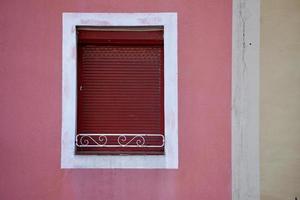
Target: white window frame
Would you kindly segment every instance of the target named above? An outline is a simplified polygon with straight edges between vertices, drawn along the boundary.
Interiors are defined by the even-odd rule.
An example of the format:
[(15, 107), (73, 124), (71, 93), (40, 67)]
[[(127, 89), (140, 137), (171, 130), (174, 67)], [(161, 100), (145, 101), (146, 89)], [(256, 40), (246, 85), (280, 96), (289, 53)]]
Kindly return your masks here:
[[(178, 169), (178, 108), (177, 57), (177, 13), (63, 13), (63, 55), (62, 78), (62, 111), (61, 168), (163, 168)], [(130, 27), (135, 26), (163, 26), (164, 30), (164, 97), (165, 131), (165, 155), (75, 155), (76, 120), (76, 52), (76, 26), (126, 26)]]

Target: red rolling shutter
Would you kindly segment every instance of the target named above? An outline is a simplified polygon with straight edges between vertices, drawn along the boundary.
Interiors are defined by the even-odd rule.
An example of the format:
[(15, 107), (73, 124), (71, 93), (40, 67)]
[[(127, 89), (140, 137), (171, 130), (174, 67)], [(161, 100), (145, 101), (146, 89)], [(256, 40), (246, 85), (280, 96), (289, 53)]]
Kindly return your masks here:
[(97, 154), (164, 154), (164, 100), (163, 96), (164, 92), (163, 67), (163, 33), (161, 30), (143, 31), (120, 31), (82, 30), (78, 30), (77, 55), (77, 120), (76, 153)]

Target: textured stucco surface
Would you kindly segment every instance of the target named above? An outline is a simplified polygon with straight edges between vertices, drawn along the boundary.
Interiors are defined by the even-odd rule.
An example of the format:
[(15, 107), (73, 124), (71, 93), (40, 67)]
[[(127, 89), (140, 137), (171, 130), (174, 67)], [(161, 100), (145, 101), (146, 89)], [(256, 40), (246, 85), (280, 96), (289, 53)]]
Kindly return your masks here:
[(261, 146), (261, 200), (270, 200), (295, 199), (295, 195), (300, 199), (300, 0), (262, 0), (261, 18)]
[[(161, 0), (151, 1), (129, 0), (91, 0), (87, 1), (75, 0), (62, 1), (58, 0), (47, 1), (39, 0), (1, 0), (0, 5), (0, 127), (1, 140), (0, 145), (0, 199), (19, 200), (52, 199), (77, 200), (75, 199), (132, 200), (178, 200), (187, 199), (204, 200), (231, 199), (231, 108), (231, 29), (232, 5), (231, 0)], [(62, 21), (62, 12), (163, 12), (178, 12), (178, 23), (179, 109), (179, 170), (60, 170), (61, 115)]]

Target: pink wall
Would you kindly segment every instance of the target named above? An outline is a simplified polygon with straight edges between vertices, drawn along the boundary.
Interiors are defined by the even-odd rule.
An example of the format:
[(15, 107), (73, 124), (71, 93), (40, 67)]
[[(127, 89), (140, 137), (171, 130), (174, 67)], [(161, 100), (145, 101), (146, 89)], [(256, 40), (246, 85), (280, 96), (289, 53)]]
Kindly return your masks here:
[[(0, 130), (1, 135), (0, 144), (0, 199), (16, 200), (53, 199), (102, 199), (106, 200), (139, 199), (147, 200), (158, 199), (167, 200), (186, 199), (229, 200), (231, 196), (230, 108), (231, 92), (231, 0), (157, 0), (153, 1), (125, 0), (80, 1), (76, 0), (63, 1), (55, 0), (43, 1), (1, 0), (0, 7)], [(179, 170), (60, 170), (61, 108), (62, 12), (74, 12), (158, 12), (167, 11), (178, 12), (179, 35)]]

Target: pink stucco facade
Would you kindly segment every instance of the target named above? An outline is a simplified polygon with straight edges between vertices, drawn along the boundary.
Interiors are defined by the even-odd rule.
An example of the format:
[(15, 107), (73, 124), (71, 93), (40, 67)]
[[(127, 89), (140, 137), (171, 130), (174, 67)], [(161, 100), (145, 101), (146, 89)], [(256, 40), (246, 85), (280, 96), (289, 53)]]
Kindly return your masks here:
[[(45, 199), (66, 200), (72, 199), (135, 200), (139, 199), (148, 200), (174, 200), (191, 199), (215, 200), (220, 199), (227, 200), (231, 199), (231, 44), (232, 0), (170, 0), (140, 1), (136, 0), (86, 1), (73, 0), (67, 1), (30, 1), (2, 0), (0, 4), (0, 131), (0, 172), (0, 199), (21, 200)], [(178, 12), (178, 39), (179, 127), (179, 169), (175, 170), (140, 169), (136, 170), (122, 169), (116, 170), (106, 169), (80, 170), (60, 169), (62, 73), (62, 12)]]

